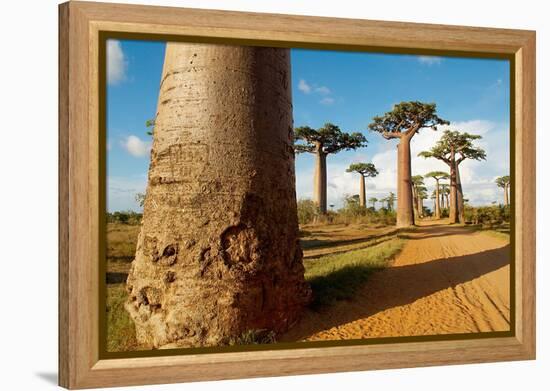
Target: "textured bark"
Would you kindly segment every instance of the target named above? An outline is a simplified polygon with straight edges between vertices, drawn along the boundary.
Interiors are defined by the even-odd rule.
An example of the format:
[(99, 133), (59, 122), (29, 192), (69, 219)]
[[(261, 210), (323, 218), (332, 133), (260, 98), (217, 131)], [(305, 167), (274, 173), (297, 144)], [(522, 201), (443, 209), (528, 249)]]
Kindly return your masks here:
[(458, 219), (460, 223), (464, 223), (465, 221), (464, 206), (464, 200), (462, 188), (461, 184), (460, 173), (459, 165), (460, 164), (456, 163), (456, 180), (457, 202), (457, 207)]
[(315, 193), (314, 196), (314, 202), (318, 206), (320, 214), (326, 214), (327, 210), (327, 179), (326, 160), (327, 154), (317, 150), (316, 155), (316, 164), (315, 168), (314, 189)]
[(440, 191), (439, 179), (435, 178), (436, 182), (435, 192), (435, 196), (436, 196), (434, 204), (435, 204), (435, 218), (440, 220), (441, 216), (440, 200), (440, 196), (439, 189)]
[(458, 218), (457, 195), (457, 180), (456, 165), (454, 155), (454, 150), (451, 153), (451, 160), (449, 164), (450, 170), (450, 194), (449, 217), (449, 223), (453, 224), (458, 222)]
[(504, 202), (505, 206), (509, 206), (509, 195), (508, 193), (509, 189), (509, 185), (505, 185), (504, 190)]
[(411, 187), (412, 198), (413, 206), (413, 210), (415, 221), (418, 217), (419, 219), (420, 212), (419, 214), (418, 203), (418, 199), (417, 195), (416, 188), (413, 184)]
[(412, 132), (411, 136), (403, 136), (400, 140), (398, 147), (398, 164), (397, 205), (397, 227), (408, 227), (414, 225), (414, 221), (413, 202), (411, 184), (411, 169), (410, 140), (413, 134)]
[(366, 208), (366, 191), (365, 182), (365, 178), (361, 173), (360, 178), (360, 206)]
[(310, 299), (311, 292), (304, 280), (301, 248), (299, 244), (296, 208), (289, 50), (218, 45), (168, 43), (162, 76), (141, 231), (127, 284), (129, 297), (126, 308), (134, 321), (138, 341), (145, 346), (162, 347), (209, 346), (225, 343), (249, 330), (265, 329), (282, 332), (295, 322)]

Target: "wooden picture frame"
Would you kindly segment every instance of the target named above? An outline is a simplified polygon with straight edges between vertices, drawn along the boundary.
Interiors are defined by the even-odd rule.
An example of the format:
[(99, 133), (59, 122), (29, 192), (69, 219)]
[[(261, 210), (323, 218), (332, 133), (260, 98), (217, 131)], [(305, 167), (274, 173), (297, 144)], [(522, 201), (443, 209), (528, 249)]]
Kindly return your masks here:
[[(281, 15), (82, 2), (70, 2), (59, 5), (59, 374), (59, 385), (72, 389), (79, 388), (166, 383), (190, 381), (335, 372), (530, 359), (535, 357), (535, 32), (531, 31)], [(510, 59), (514, 65), (510, 87), (515, 109), (511, 114), (511, 122), (514, 129), (515, 163), (512, 186), (514, 205), (515, 230), (513, 236), (515, 303), (515, 328), (509, 337), (465, 339), (341, 346), (128, 358), (101, 358), (99, 352), (98, 305), (100, 243), (100, 174), (104, 168), (100, 159), (100, 114), (98, 97), (101, 92), (99, 77), (100, 36), (102, 32), (133, 34), (159, 34), (165, 37), (189, 37), (206, 43), (223, 39), (241, 43), (296, 47), (333, 48), (405, 53), (483, 56), (498, 54)]]

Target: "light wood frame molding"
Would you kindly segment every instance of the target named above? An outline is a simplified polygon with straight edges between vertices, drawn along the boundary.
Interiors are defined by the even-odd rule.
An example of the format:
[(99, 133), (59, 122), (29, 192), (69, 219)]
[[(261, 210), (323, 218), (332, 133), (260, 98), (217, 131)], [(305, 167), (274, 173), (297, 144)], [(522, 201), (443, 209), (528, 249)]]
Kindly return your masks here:
[[(83, 388), (301, 374), (531, 359), (535, 357), (535, 32), (531, 31), (282, 15), (83, 2), (71, 2), (59, 5), (59, 384), (68, 388)], [(98, 61), (100, 31), (202, 37), (207, 40), (232, 39), (248, 42), (268, 42), (277, 45), (312, 47), (355, 47), (359, 50), (367, 50), (459, 55), (466, 52), (470, 55), (499, 54), (508, 56), (516, 66), (511, 79), (511, 92), (516, 108), (510, 115), (515, 132), (515, 165), (513, 191), (515, 227), (515, 337), (342, 346), (152, 357), (100, 359), (98, 322), (99, 250), (99, 144)]]

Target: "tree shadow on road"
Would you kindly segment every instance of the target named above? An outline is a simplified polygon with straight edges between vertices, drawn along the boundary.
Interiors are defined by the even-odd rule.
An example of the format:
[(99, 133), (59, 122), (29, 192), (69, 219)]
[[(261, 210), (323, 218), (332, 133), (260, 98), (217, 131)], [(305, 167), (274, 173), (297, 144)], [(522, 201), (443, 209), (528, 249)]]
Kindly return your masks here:
[[(362, 304), (357, 306), (349, 313), (343, 313), (337, 308), (339, 304), (316, 311), (309, 310), (301, 321), (287, 333), (278, 340), (283, 341), (294, 341), (303, 339), (324, 330), (371, 316), (379, 312), (392, 308), (408, 304), (439, 291), (467, 282), (508, 265), (510, 261), (510, 246), (506, 245), (500, 248), (462, 256), (443, 258), (424, 263), (386, 268), (373, 274), (369, 280), (352, 300)], [(358, 273), (365, 272), (353, 268), (346, 268), (345, 273)]]

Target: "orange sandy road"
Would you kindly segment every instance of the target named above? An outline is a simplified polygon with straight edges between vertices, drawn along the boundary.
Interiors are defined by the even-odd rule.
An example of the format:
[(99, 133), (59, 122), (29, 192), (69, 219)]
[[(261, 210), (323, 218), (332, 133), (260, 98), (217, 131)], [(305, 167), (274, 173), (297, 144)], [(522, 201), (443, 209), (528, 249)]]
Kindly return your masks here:
[(321, 312), (308, 311), (299, 323), (283, 336), (282, 341), (351, 339), (381, 337), (443, 334), (509, 330), (510, 310), (510, 247), (507, 241), (482, 232), (474, 232), (467, 228), (425, 223), (418, 230), (407, 235), (409, 239), (403, 250), (396, 258), (392, 266), (372, 275), (369, 280), (353, 300), (340, 302)]

